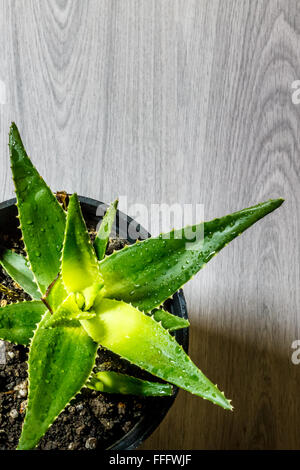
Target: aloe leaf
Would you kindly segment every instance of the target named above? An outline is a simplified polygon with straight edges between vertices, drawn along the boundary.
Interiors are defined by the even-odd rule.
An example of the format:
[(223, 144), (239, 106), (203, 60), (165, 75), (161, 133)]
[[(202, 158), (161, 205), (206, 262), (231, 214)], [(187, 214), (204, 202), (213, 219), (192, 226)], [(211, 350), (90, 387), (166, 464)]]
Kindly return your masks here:
[[(165, 300), (171, 296), (200, 270), (207, 262), (227, 244), (260, 219), (280, 206), (284, 200), (279, 199), (268, 201), (217, 219), (184, 229), (173, 231), (155, 238), (150, 238), (130, 246), (114, 253), (100, 262), (100, 269), (104, 282), (103, 296), (110, 298), (120, 300), (130, 303), (142, 310), (148, 312), (161, 305)], [(191, 240), (192, 234), (204, 232), (201, 240), (196, 236), (194, 241)]]
[(0, 339), (27, 346), (29, 344), (37, 325), (41, 320), (47, 309), (41, 301), (27, 301), (29, 302), (14, 303), (0, 308)]
[(60, 413), (87, 381), (92, 371), (96, 359), (97, 346), (77, 322), (75, 326), (48, 328), (48, 323), (52, 316), (48, 312), (39, 325), (35, 333), (31, 344), (29, 356), (29, 392), (27, 409), (21, 436), (18, 447), (19, 450), (26, 450), (34, 448), (49, 427)]
[(100, 371), (100, 372), (93, 374), (90, 380), (87, 384), (88, 388), (102, 392), (109, 393), (114, 393), (128, 395), (153, 396), (171, 396), (173, 393), (173, 387), (169, 384), (147, 381), (124, 374), (111, 371)]
[(156, 321), (161, 323), (162, 327), (170, 331), (174, 331), (180, 329), (189, 327), (190, 324), (188, 320), (181, 317), (179, 317), (161, 309), (156, 309), (151, 314), (155, 320)]
[(93, 340), (125, 359), (156, 376), (179, 387), (213, 402), (226, 409), (232, 409), (230, 403), (214, 384), (209, 381), (191, 360), (174, 338), (158, 323), (150, 316), (144, 314), (134, 307), (124, 302), (108, 299), (97, 299), (94, 306), (96, 317), (90, 320), (84, 320), (80, 322)]
[(29, 268), (27, 260), (21, 255), (16, 253), (11, 250), (3, 248), (5, 249), (0, 250), (0, 264), (14, 281), (18, 283), (33, 299), (37, 300), (41, 298), (41, 294), (38, 289), (37, 285), (34, 280), (33, 274), (30, 268)]
[(52, 192), (40, 176), (27, 155), (17, 128), (14, 122), (10, 129), (9, 142), (11, 161), (11, 165), (15, 187), (21, 228), (27, 255), (37, 283), (43, 295), (48, 286), (58, 274), (60, 266), (60, 257), (64, 234), (65, 224), (65, 213)]
[(62, 277), (64, 285), (69, 293), (73, 292), (83, 295), (85, 305), (81, 307), (87, 310), (92, 306), (96, 296), (103, 285), (102, 279), (99, 270), (99, 264), (82, 215), (77, 195), (73, 194), (70, 198), (68, 209), (67, 217), (65, 238), (63, 246), (62, 259)]
[(104, 258), (109, 238), (112, 228), (116, 215), (118, 203), (118, 199), (110, 205), (105, 214), (103, 218), (95, 240), (94, 242), (94, 246), (98, 260), (102, 260)]

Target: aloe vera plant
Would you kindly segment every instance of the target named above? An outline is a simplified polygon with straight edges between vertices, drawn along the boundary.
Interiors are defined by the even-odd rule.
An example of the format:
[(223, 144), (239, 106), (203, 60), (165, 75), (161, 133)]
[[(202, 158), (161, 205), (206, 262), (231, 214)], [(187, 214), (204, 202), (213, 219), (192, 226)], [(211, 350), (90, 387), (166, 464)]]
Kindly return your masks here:
[[(29, 382), (28, 404), (18, 449), (30, 449), (35, 447), (48, 428), (71, 400), (84, 386), (103, 392), (164, 396), (172, 394), (174, 385), (210, 401), (228, 410), (232, 409), (230, 401), (201, 371), (178, 344), (171, 331), (190, 326), (187, 320), (176, 317), (163, 309), (163, 303), (188, 281), (217, 253), (232, 240), (260, 219), (281, 205), (283, 199), (271, 200), (212, 221), (190, 227), (190, 231), (203, 230), (203, 240), (191, 241), (184, 229), (175, 231), (139, 242), (105, 257), (105, 252), (117, 208), (117, 201), (110, 206), (103, 220), (94, 243), (90, 239), (76, 194), (71, 195), (68, 207), (62, 207), (27, 156), (16, 125), (12, 124), (9, 137), (11, 165), (17, 199), (18, 215), (27, 258), (5, 249), (1, 253), (1, 265), (14, 280), (31, 296), (32, 300), (0, 307), (0, 339), (29, 346), (28, 370)], [(98, 347), (106, 348), (163, 381), (147, 381), (110, 371), (94, 371)]]

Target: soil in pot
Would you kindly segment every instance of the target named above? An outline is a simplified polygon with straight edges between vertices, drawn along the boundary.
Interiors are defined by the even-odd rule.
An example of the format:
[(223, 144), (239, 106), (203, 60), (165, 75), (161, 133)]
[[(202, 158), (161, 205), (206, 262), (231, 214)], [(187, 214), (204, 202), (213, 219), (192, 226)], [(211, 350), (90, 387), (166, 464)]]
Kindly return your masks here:
[[(164, 400), (164, 398), (147, 398), (117, 395), (102, 394), (88, 389), (83, 389), (82, 393), (72, 400), (70, 404), (59, 416), (42, 439), (38, 447), (41, 450), (83, 450), (99, 448), (103, 449), (108, 447), (121, 438), (130, 430), (153, 405), (156, 400)], [(0, 450), (16, 448), (21, 431), (27, 403), (27, 348), (4, 342), (6, 353), (6, 364), (0, 365)], [(124, 372), (148, 379), (150, 376), (110, 352), (100, 348), (97, 361), (98, 366), (103, 370), (112, 370)], [(29, 296), (13, 281), (8, 277), (4, 271), (0, 269), (0, 302), (1, 306), (17, 301), (30, 300)], [(0, 241), (2, 245), (24, 254), (22, 243), (4, 236)], [(123, 248), (125, 242), (119, 239), (112, 239), (109, 244), (107, 252), (109, 254), (115, 249)], [(90, 236), (94, 239), (95, 233), (93, 227), (89, 227)]]

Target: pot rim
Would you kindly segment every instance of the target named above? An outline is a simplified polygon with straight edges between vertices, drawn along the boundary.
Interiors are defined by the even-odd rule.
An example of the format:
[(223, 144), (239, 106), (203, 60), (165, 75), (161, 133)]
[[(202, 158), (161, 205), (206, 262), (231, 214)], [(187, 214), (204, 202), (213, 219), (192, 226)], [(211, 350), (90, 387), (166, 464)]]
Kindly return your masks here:
[[(106, 450), (133, 450), (139, 447), (159, 426), (172, 406), (178, 393), (178, 388), (176, 387), (172, 397), (158, 397), (159, 402), (159, 406), (154, 406), (149, 413), (147, 409), (147, 411), (134, 426), (134, 427), (121, 438), (108, 447)], [(105, 203), (85, 196), (78, 196), (82, 208), (83, 214), (94, 218), (100, 220), (101, 217), (96, 215), (97, 208), (102, 205), (106, 210), (109, 206)], [(181, 288), (173, 297), (170, 303), (170, 308), (172, 313), (183, 318), (188, 319), (188, 313), (185, 298)], [(139, 224), (132, 218), (121, 211), (117, 210), (116, 220), (114, 224), (114, 229), (119, 236), (119, 221), (126, 222), (127, 226), (130, 224), (135, 224), (135, 228), (140, 234), (140, 239), (149, 238), (150, 234)], [(189, 328), (179, 330), (175, 331), (174, 335), (176, 339), (186, 352), (188, 351), (189, 335)], [(3, 210), (11, 210), (16, 203), (16, 198), (12, 198), (0, 203), (0, 215)], [(126, 238), (130, 243), (134, 243), (134, 240)]]

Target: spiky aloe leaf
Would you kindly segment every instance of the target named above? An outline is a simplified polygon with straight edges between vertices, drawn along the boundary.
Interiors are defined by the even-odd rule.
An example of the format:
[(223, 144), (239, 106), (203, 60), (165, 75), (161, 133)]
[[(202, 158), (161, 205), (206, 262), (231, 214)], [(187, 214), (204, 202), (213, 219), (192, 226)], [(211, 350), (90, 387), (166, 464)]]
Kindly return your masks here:
[(8, 305), (4, 307), (0, 308), (0, 339), (27, 346), (29, 344), (37, 325), (41, 320), (47, 309), (41, 301), (30, 301), (26, 302), (22, 302)]
[(88, 310), (93, 304), (95, 298), (99, 292), (103, 285), (102, 279), (99, 272), (98, 261), (85, 224), (81, 211), (77, 195), (73, 194), (70, 198), (67, 215), (66, 230), (62, 256), (62, 268), (61, 268), (63, 283), (69, 293), (76, 293), (83, 296), (82, 308)]
[(109, 238), (112, 228), (116, 215), (118, 203), (118, 199), (110, 205), (105, 214), (103, 218), (95, 240), (94, 242), (94, 246), (98, 260), (102, 260), (104, 257)]
[[(127, 247), (120, 251), (114, 253), (100, 262), (100, 269), (104, 282), (103, 295), (109, 298), (120, 300), (130, 303), (142, 310), (148, 312), (161, 305), (165, 300), (171, 296), (194, 275), (218, 252), (232, 240), (260, 219), (280, 206), (284, 200), (278, 199), (268, 201), (215, 220), (184, 229), (173, 231), (168, 234), (161, 235), (157, 238), (151, 238)], [(202, 240), (195, 236), (195, 241), (191, 241), (192, 233), (201, 233), (201, 229), (205, 235)]]
[(33, 274), (29, 266), (27, 260), (23, 256), (16, 253), (11, 250), (3, 248), (2, 250), (0, 247), (0, 264), (13, 280), (17, 282), (33, 299), (37, 300), (41, 298), (41, 294), (38, 289), (37, 285), (34, 280)]
[(87, 381), (92, 371), (95, 361), (97, 346), (78, 323), (74, 326), (48, 328), (48, 323), (52, 316), (48, 312), (39, 325), (35, 333), (31, 344), (29, 356), (29, 389), (28, 404), (18, 449), (25, 450), (34, 448), (49, 427), (60, 413)]
[(36, 280), (43, 295), (48, 286), (58, 274), (60, 266), (60, 255), (63, 241), (65, 225), (65, 213), (48, 186), (46, 184), (40, 176), (27, 155), (17, 128), (14, 122), (10, 129), (9, 142), (11, 161), (11, 165), (15, 187), (20, 221), (26, 252)]
[(129, 395), (152, 396), (171, 396), (173, 393), (173, 387), (169, 384), (148, 381), (127, 375), (111, 371), (101, 371), (93, 375), (87, 384), (88, 388), (102, 392)]
[(174, 338), (158, 323), (150, 316), (144, 314), (134, 307), (124, 302), (108, 299), (97, 300), (93, 306), (97, 316), (90, 320), (84, 320), (80, 322), (91, 337), (103, 346), (141, 368), (162, 379), (188, 391), (211, 401), (226, 409), (232, 409), (230, 403), (214, 384), (209, 381), (191, 360)]
[(180, 329), (189, 327), (190, 324), (188, 320), (174, 315), (164, 310), (160, 309), (155, 309), (152, 313), (153, 317), (156, 321), (161, 323), (162, 327), (170, 331), (174, 331)]

